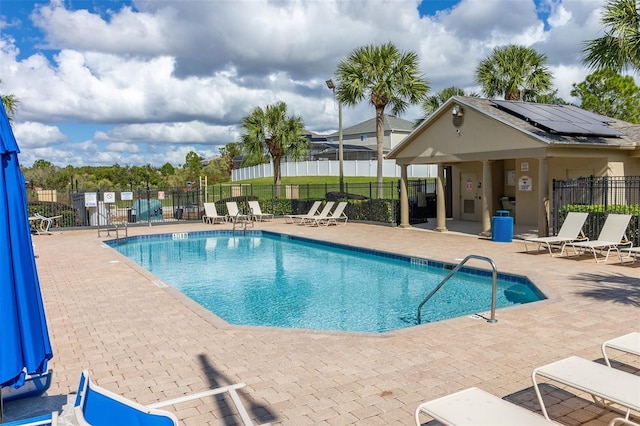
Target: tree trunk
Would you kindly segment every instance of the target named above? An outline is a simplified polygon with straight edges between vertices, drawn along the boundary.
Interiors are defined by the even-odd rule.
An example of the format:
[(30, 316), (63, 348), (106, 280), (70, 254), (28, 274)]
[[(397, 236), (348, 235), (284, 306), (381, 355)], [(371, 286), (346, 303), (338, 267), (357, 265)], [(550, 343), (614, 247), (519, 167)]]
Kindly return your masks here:
[(279, 157), (274, 157), (273, 160), (274, 175), (275, 195), (275, 196), (279, 200), (281, 191), (280, 192), (281, 182), (281, 158)]
[(380, 107), (376, 105), (376, 129), (377, 151), (377, 198), (382, 199), (384, 195), (383, 192), (383, 162), (384, 132), (384, 106)]
[(520, 91), (517, 87), (516, 89), (506, 93), (505, 99), (511, 101), (520, 101), (521, 97)]

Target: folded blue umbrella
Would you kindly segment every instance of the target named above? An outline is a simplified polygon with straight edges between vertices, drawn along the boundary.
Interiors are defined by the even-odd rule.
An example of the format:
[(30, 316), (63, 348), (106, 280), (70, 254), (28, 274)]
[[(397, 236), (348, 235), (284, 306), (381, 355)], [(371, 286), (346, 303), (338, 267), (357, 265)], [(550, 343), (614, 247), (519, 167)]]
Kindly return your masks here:
[(18, 162), (18, 147), (2, 102), (0, 102), (0, 272), (0, 360), (0, 388), (7, 386), (19, 387), (23, 384), (26, 375), (46, 373), (47, 369), (47, 362), (53, 357), (34, 256), (27, 210), (26, 183)]

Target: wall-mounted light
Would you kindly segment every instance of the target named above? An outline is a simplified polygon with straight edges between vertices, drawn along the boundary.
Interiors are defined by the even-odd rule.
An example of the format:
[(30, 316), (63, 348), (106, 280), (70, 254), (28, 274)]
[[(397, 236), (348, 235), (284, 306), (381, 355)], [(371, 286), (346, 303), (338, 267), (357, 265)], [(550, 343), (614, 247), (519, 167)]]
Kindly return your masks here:
[(455, 104), (452, 109), (452, 114), (454, 117), (463, 115), (463, 110), (461, 106), (457, 104)]

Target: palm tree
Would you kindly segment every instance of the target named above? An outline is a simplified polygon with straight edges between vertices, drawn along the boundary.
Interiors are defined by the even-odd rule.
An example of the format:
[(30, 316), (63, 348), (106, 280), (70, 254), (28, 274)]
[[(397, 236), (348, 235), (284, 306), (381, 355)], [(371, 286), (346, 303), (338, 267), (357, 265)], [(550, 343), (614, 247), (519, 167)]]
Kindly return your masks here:
[(538, 53), (533, 49), (524, 46), (514, 45), (508, 45), (503, 47), (495, 48), (489, 56), (480, 62), (475, 71), (475, 79), (482, 87), (484, 94), (489, 97), (503, 96), (507, 100), (514, 100), (535, 101), (536, 97), (549, 91), (552, 86), (552, 74), (546, 65), (546, 55)]
[(281, 172), (281, 160), (284, 155), (295, 159), (303, 157), (306, 153), (308, 145), (308, 140), (304, 135), (304, 125), (301, 117), (297, 116), (287, 117), (287, 105), (282, 101), (275, 104), (266, 106), (265, 108), (257, 107), (247, 116), (242, 119), (242, 125), (243, 133), (242, 137), (243, 151), (247, 156), (260, 158), (268, 154), (273, 159), (274, 175), (274, 183), (276, 187), (276, 197), (280, 196)]
[(636, 0), (609, 0), (605, 6), (601, 22), (606, 26), (605, 36), (586, 42), (586, 46), (583, 50), (585, 64), (594, 69), (610, 68), (616, 71), (620, 71), (629, 68), (640, 70), (640, 15)]
[[(422, 104), (422, 110), (426, 118), (432, 114), (449, 99), (454, 96), (460, 96), (479, 97), (478, 93), (471, 93), (467, 94), (463, 89), (453, 86), (441, 90), (434, 95), (426, 97)], [(423, 117), (415, 122), (416, 128), (424, 119)]]
[[(19, 100), (12, 94), (7, 95), (0, 95), (1, 100), (6, 112), (10, 122), (11, 123), (17, 107)], [(0, 80), (0, 84), (3, 82)]]
[(424, 79), (419, 71), (419, 60), (416, 52), (401, 52), (393, 43), (388, 43), (377, 46), (369, 45), (354, 49), (347, 58), (339, 63), (336, 72), (338, 82), (336, 91), (339, 101), (348, 106), (354, 106), (366, 98), (374, 106), (376, 114), (377, 162), (377, 198), (383, 198), (382, 184), (384, 127), (385, 108), (390, 105), (395, 116), (405, 112), (409, 105), (421, 103), (429, 89), (428, 81)]

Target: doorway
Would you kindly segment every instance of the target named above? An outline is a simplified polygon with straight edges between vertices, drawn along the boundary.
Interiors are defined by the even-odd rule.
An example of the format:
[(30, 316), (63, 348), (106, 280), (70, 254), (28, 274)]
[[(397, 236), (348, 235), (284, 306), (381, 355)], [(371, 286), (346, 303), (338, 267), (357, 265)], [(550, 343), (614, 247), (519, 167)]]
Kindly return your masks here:
[(481, 190), (478, 186), (478, 181), (477, 174), (464, 172), (460, 176), (461, 180), (460, 181), (461, 188), (460, 189), (461, 199), (460, 210), (460, 216), (461, 220), (474, 221), (479, 221)]

